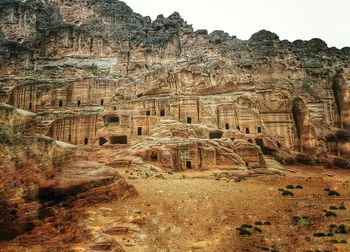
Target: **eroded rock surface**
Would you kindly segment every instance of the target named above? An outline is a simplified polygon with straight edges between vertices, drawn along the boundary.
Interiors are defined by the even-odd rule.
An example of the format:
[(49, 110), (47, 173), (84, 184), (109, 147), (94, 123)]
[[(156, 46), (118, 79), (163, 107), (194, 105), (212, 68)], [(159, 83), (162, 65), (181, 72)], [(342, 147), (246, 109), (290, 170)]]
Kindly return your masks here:
[[(330, 48), (320, 39), (289, 41), (279, 39), (278, 35), (264, 30), (257, 32), (248, 40), (241, 40), (222, 31), (215, 31), (209, 34), (206, 30), (195, 30), (176, 12), (168, 17), (160, 15), (153, 21), (134, 12), (123, 2), (116, 0), (107, 1), (99, 0), (72, 1), (68, 0), (2, 0), (0, 6), (0, 102), (17, 108), (1, 105), (1, 127), (4, 131), (1, 173), (7, 174), (0, 191), (5, 194), (5, 222), (17, 221), (22, 210), (11, 209), (17, 204), (24, 209), (34, 209), (29, 215), (36, 212), (39, 207), (37, 202), (29, 206), (22, 197), (29, 188), (40, 193), (42, 201), (52, 201), (52, 193), (58, 201), (82, 197), (89, 201), (97, 198), (108, 188), (116, 198), (124, 197), (117, 192), (134, 192), (116, 175), (111, 175), (108, 168), (88, 163), (84, 169), (78, 164), (64, 165), (61, 171), (56, 170), (67, 158), (65, 151), (81, 154), (82, 148), (94, 154), (105, 151), (111, 155), (103, 161), (117, 167), (129, 165), (140, 157), (143, 163), (169, 171), (198, 170), (234, 170), (249, 174), (268, 172), (273, 158), (285, 163), (323, 164), (329, 166), (349, 167), (350, 149), (350, 102), (349, 95), (350, 73), (350, 48)], [(32, 172), (32, 161), (35, 178), (27, 184), (16, 177)], [(45, 161), (39, 156), (45, 152)], [(25, 186), (19, 191), (18, 184)]]

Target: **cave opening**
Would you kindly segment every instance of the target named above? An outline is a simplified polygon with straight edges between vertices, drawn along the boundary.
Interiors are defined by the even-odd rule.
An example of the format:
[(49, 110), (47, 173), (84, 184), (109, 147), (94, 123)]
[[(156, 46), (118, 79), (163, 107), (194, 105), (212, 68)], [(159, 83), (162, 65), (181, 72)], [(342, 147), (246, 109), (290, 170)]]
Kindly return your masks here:
[(100, 105), (103, 106), (104, 104), (104, 99), (101, 99), (100, 101)]
[(108, 142), (106, 138), (102, 137), (100, 137), (99, 140), (99, 145), (102, 146), (106, 143)]
[(151, 111), (149, 110), (146, 111), (146, 116), (150, 116), (151, 115)]
[(192, 123), (192, 118), (191, 117), (187, 117), (187, 123), (190, 124)]
[(249, 134), (250, 132), (250, 130), (247, 126), (246, 130), (246, 134)]
[(222, 137), (223, 133), (222, 131), (211, 131), (209, 134), (209, 138), (212, 139), (220, 139)]
[(262, 133), (262, 128), (260, 127), (258, 127), (257, 130), (258, 133)]
[(81, 101), (79, 99), (77, 102), (77, 106), (80, 107), (81, 105)]
[(165, 110), (163, 108), (160, 112), (160, 116), (163, 117), (165, 116)]
[(266, 147), (264, 144), (263, 139), (259, 138), (256, 138), (255, 140), (257, 145), (261, 148), (261, 150), (265, 156), (266, 155), (271, 156), (275, 154), (275, 151), (271, 150), (271, 149)]
[(190, 161), (186, 161), (186, 168), (188, 169), (192, 169), (192, 162)]
[(68, 140), (70, 143), (72, 139), (72, 135), (70, 133), (68, 136)]
[(253, 140), (252, 139), (248, 139), (249, 144), (250, 143), (253, 143)]
[(123, 135), (124, 136), (114, 136), (110, 138), (110, 143), (113, 144), (122, 144), (124, 145), (128, 143), (127, 140), (127, 136)]
[(88, 137), (87, 139), (86, 137), (84, 140), (84, 145), (88, 145), (89, 141)]
[(151, 160), (155, 162), (156, 161), (158, 160), (158, 156), (157, 152), (152, 152), (151, 155)]
[(59, 100), (59, 107), (62, 107), (63, 105), (63, 101), (61, 100)]
[(225, 129), (228, 130), (230, 129), (229, 123), (226, 123), (225, 125)]
[(240, 126), (237, 126), (237, 130), (241, 131), (240, 130)]
[(142, 134), (142, 127), (138, 127), (137, 134), (139, 136), (143, 135)]
[(29, 105), (29, 110), (32, 110), (32, 102), (30, 102)]

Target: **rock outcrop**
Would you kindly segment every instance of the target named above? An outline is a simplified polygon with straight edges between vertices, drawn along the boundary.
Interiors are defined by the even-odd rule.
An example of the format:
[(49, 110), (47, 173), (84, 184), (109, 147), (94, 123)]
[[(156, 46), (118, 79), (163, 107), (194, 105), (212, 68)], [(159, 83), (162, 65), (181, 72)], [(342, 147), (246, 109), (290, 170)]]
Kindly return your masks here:
[[(350, 157), (350, 88), (350, 48), (330, 48), (320, 39), (289, 41), (279, 39), (277, 34), (263, 30), (253, 34), (249, 40), (241, 40), (222, 31), (215, 31), (209, 34), (206, 30), (195, 30), (176, 12), (168, 17), (160, 15), (153, 21), (134, 12), (124, 3), (118, 0), (72, 0), (2, 0), (0, 6), (0, 102), (17, 108), (1, 105), (2, 155), (3, 162), (0, 172), (7, 175), (1, 188), (5, 205), (3, 221), (10, 224), (18, 220), (24, 209), (32, 209), (30, 215), (36, 212), (39, 203), (30, 206), (20, 194), (39, 190), (45, 199), (48, 192), (53, 193), (59, 198), (71, 197), (77, 193), (84, 195), (87, 188), (93, 191), (99, 186), (110, 188), (119, 178), (101, 174), (101, 180), (91, 179), (96, 176), (88, 168), (86, 177), (75, 180), (70, 178), (81, 168), (55, 171), (66, 159), (65, 151), (77, 153), (73, 146), (114, 150), (122, 148), (125, 156), (137, 156), (156, 166), (177, 171), (189, 169), (235, 169), (249, 171), (268, 168), (265, 156), (277, 157), (282, 163), (291, 161), (298, 162), (306, 156), (314, 163), (329, 161), (327, 165), (344, 166)], [(36, 177), (26, 183), (17, 177), (29, 173)], [(21, 230), (25, 230), (30, 221), (20, 219)], [(39, 189), (39, 182), (50, 180), (49, 184)], [(22, 210), (11, 209), (18, 203)], [(48, 153), (43, 161), (39, 156), (43, 153)], [(16, 193), (14, 203), (10, 203)], [(22, 168), (26, 173), (19, 173)]]

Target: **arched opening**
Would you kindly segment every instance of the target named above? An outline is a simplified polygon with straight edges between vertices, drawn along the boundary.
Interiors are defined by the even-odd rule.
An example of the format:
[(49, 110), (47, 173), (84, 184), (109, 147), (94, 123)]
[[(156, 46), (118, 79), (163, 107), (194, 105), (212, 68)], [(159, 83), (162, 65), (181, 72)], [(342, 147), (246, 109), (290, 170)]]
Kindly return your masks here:
[(88, 137), (87, 139), (86, 137), (84, 140), (84, 145), (88, 145), (89, 141)]
[(260, 127), (259, 126), (257, 130), (259, 134), (260, 133), (262, 132), (262, 128)]
[(246, 128), (246, 132), (245, 130), (246, 134), (247, 134), (251, 133), (250, 132), (249, 128)]
[(209, 133), (209, 138), (212, 139), (220, 139), (222, 137), (223, 133), (222, 131), (213, 131)]
[(138, 127), (137, 133), (139, 137), (140, 136), (142, 135), (142, 127)]
[(101, 99), (100, 101), (100, 105), (103, 106), (104, 104), (104, 99)]
[(151, 155), (151, 160), (154, 162), (158, 160), (158, 156), (157, 152), (152, 152)]
[(163, 117), (165, 116), (165, 110), (163, 108), (160, 112), (160, 116)]
[(77, 106), (80, 107), (81, 105), (81, 101), (79, 99), (77, 102)]
[(225, 125), (225, 129), (228, 130), (230, 129), (229, 123), (226, 123)]
[(127, 136), (123, 135), (125, 136), (115, 136), (110, 138), (110, 143), (113, 144), (127, 144)]
[(63, 105), (63, 101), (61, 100), (59, 100), (59, 107), (62, 107)]
[(119, 123), (120, 121), (119, 117), (117, 116), (111, 116), (107, 119), (108, 123)]
[(187, 123), (190, 124), (192, 123), (192, 118), (191, 117), (187, 117)]
[(192, 169), (192, 162), (190, 161), (186, 161), (186, 168), (188, 169)]
[(100, 137), (99, 140), (99, 145), (102, 146), (109, 141), (106, 140), (108, 139), (106, 139), (102, 137)]

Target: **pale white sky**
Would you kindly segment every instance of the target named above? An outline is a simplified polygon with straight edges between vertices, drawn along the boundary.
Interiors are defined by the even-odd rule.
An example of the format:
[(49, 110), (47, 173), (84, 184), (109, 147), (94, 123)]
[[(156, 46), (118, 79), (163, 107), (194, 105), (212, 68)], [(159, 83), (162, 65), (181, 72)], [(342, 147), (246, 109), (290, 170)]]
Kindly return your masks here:
[(252, 34), (262, 29), (265, 29), (277, 33), (281, 39), (287, 39), (291, 41), (298, 39), (308, 40), (317, 37), (325, 41), (329, 47), (334, 46), (340, 48), (350, 45), (350, 0), (122, 0), (136, 12), (144, 16), (149, 16), (154, 20), (158, 14), (163, 14), (167, 17), (175, 11), (178, 11), (183, 18), (196, 29), (206, 29), (210, 32), (214, 30), (223, 30), (242, 39), (249, 39)]

